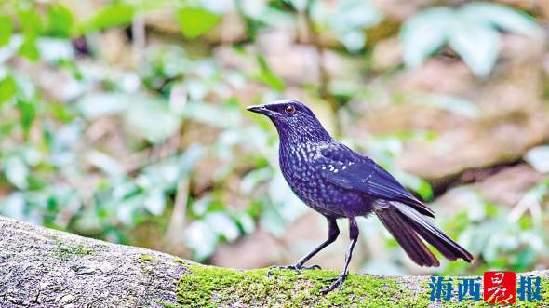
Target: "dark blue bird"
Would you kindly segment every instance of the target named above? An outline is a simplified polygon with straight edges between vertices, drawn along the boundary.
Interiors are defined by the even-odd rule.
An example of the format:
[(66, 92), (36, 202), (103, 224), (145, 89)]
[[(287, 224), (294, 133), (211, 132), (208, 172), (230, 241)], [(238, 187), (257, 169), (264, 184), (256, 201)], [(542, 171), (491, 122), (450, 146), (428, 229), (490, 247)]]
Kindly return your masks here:
[(249, 111), (265, 115), (271, 119), (277, 130), (280, 138), (279, 155), (280, 168), (291, 189), (307, 205), (326, 217), (328, 221), (328, 239), (296, 263), (286, 267), (296, 270), (312, 268), (320, 268), (316, 265), (305, 267), (305, 263), (321, 250), (335, 241), (340, 232), (336, 220), (344, 218), (349, 220), (351, 242), (346, 255), (344, 268), (339, 277), (329, 286), (322, 291), (326, 293), (343, 284), (348, 274), (348, 268), (359, 233), (355, 218), (375, 213), (375, 214), (413, 261), (422, 266), (438, 266), (439, 262), (423, 241), (428, 242), (449, 260), (462, 259), (469, 262), (473, 261), (473, 256), (436, 227), (433, 221), (434, 213), (399, 183), (394, 177), (368, 157), (354, 152), (346, 146), (332, 138), (317, 119), (312, 111), (298, 100), (283, 100), (264, 105), (248, 107)]

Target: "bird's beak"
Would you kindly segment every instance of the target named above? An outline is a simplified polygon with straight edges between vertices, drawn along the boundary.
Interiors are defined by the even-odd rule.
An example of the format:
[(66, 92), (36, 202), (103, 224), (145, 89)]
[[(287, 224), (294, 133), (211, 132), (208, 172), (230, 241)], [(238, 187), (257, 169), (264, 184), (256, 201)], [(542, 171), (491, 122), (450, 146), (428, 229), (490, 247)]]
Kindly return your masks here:
[(272, 113), (271, 111), (264, 106), (262, 105), (257, 105), (255, 106), (251, 106), (247, 108), (248, 111), (260, 114), (268, 115)]

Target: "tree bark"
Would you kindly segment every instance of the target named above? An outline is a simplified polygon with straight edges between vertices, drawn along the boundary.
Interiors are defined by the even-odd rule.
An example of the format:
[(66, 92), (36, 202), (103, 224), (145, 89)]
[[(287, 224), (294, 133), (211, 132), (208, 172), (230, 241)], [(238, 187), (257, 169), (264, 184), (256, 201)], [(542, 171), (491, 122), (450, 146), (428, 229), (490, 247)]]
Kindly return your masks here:
[(185, 271), (185, 266), (177, 261), (175, 257), (151, 250), (112, 244), (0, 217), (0, 307), (161, 307), (166, 303), (176, 303), (176, 284)]
[[(267, 269), (241, 271), (202, 265), (152, 250), (118, 245), (53, 230), (6, 218), (0, 217), (0, 307), (148, 307), (207, 306), (240, 307), (284, 306), (339, 306), (349, 304), (360, 306), (376, 306), (382, 303), (425, 306), (432, 305), (429, 300), (427, 276), (386, 277), (365, 275), (351, 275), (344, 288), (322, 297), (319, 291), (329, 278), (335, 277), (336, 273), (322, 270), (308, 271), (301, 274), (278, 270), (269, 275)], [(549, 295), (548, 270), (529, 273), (542, 276), (545, 300)]]

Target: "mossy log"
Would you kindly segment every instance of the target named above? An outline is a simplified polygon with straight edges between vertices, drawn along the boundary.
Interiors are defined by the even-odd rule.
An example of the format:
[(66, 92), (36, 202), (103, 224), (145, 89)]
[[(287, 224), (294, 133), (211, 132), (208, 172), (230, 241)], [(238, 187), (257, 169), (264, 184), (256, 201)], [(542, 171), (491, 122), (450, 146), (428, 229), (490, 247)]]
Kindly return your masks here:
[[(277, 270), (268, 275), (268, 269), (242, 271), (203, 265), (151, 250), (118, 245), (52, 230), (22, 222), (0, 217), (0, 307), (205, 307), (259, 307), (336, 306), (401, 307), (406, 306), (420, 307), (429, 305), (428, 276), (415, 276), (386, 277), (365, 275), (351, 275), (343, 288), (322, 296), (318, 290), (336, 276), (336, 272), (320, 270), (306, 271), (300, 274), (285, 270)], [(549, 298), (549, 270), (534, 273), (543, 277), (544, 299)]]

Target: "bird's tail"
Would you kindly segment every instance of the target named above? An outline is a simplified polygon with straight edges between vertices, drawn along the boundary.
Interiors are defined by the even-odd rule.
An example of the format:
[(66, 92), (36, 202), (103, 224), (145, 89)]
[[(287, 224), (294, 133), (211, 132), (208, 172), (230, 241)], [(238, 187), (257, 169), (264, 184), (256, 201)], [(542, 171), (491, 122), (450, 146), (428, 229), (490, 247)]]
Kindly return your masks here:
[(434, 224), (431, 220), (414, 209), (399, 203), (393, 202), (388, 206), (382, 206), (376, 209), (375, 213), (380, 219), (384, 225), (412, 260), (418, 264), (424, 266), (439, 266), (439, 262), (430, 250), (427, 248), (422, 239), (432, 245), (448, 259), (453, 260), (461, 259), (471, 263), (473, 256), (466, 250), (451, 239), (439, 229)]

